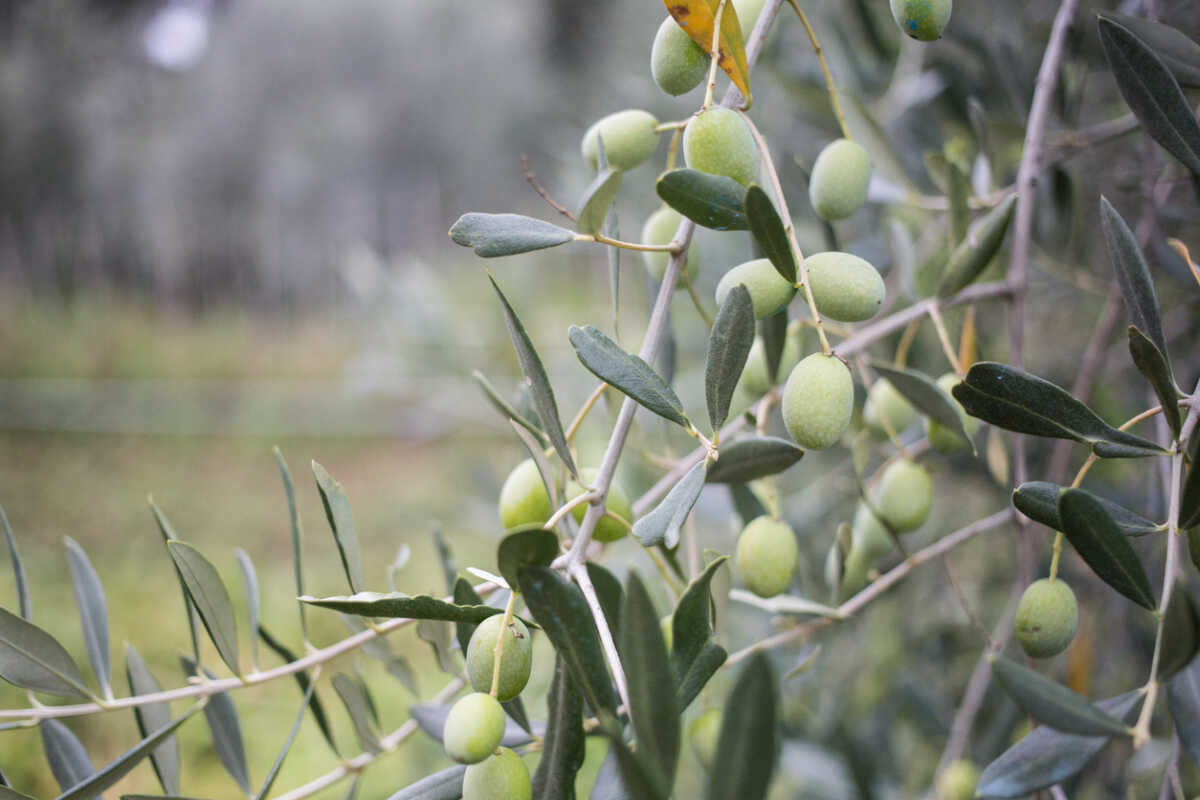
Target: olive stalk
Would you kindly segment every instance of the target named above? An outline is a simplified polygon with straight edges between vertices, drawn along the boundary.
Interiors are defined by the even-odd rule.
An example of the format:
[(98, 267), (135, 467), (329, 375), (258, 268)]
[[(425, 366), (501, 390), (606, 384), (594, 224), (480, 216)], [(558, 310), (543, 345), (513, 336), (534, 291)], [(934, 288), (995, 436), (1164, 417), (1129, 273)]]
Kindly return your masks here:
[(500, 630), (494, 650), (494, 656), (491, 686), (489, 692), (492, 697), (496, 697), (498, 694), (503, 654), (505, 645), (505, 634), (512, 622), (517, 594), (514, 588), (510, 593), (504, 612)]
[(813, 29), (806, 15), (796, 0), (787, 0), (797, 15), (807, 34), (813, 51), (817, 58), (822, 69), (832, 109), (845, 139), (853, 140), (846, 122), (840, 103), (835, 85), (821, 46)]

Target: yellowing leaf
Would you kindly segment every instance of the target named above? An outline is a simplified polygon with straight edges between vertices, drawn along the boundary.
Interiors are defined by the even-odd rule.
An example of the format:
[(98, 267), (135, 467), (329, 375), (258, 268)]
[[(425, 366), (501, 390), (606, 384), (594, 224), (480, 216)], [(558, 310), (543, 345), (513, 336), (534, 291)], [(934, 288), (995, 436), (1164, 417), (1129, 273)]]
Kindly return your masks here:
[(976, 307), (972, 304), (968, 308), (964, 319), (959, 348), (959, 361), (963, 369), (967, 369), (978, 360), (977, 334), (976, 323)]
[[(732, 0), (726, 0), (724, 8), (721, 12), (721, 26), (717, 62), (746, 99), (746, 107), (750, 106), (752, 98), (749, 82), (749, 70), (741, 28)], [(711, 56), (716, 15), (721, 0), (664, 0), (664, 4), (670, 14), (695, 43)]]

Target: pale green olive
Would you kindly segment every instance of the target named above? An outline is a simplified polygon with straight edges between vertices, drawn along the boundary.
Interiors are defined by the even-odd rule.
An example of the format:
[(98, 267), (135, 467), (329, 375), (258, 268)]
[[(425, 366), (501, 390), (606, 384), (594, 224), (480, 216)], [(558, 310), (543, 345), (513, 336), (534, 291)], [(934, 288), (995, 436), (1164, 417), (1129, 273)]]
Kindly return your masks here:
[(717, 708), (711, 708), (704, 711), (688, 725), (688, 736), (692, 750), (698, 760), (705, 769), (711, 769), (717, 749), (722, 721), (722, 711)]
[(502, 524), (507, 531), (526, 524), (541, 524), (548, 520), (552, 512), (549, 497), (537, 466), (532, 459), (526, 459), (514, 468), (502, 486), (499, 498), (499, 513)]
[(798, 547), (793, 530), (785, 522), (762, 516), (751, 521), (744, 529), (738, 539), (735, 560), (738, 573), (751, 591), (762, 597), (772, 597), (786, 590), (791, 584), (798, 559)]
[(835, 356), (815, 353), (803, 359), (792, 371), (785, 385), (781, 404), (784, 423), (790, 435), (801, 447), (812, 450), (826, 449), (839, 441), (849, 425), (854, 405), (854, 389), (849, 368)]
[(484, 760), (498, 747), (503, 736), (506, 722), (505, 712), (497, 700), (488, 693), (476, 692), (464, 696), (452, 706), (447, 716), (443, 733), (444, 748), (448, 756), (459, 763), (474, 764)]
[(863, 410), (863, 422), (871, 433), (881, 438), (886, 437), (888, 425), (897, 434), (901, 433), (915, 421), (917, 414), (916, 410), (902, 394), (885, 378), (881, 378), (872, 383)]
[(905, 34), (917, 40), (927, 42), (939, 39), (951, 16), (952, 10), (952, 0), (890, 0), (890, 7), (895, 21)]
[(783, 278), (768, 259), (762, 258), (743, 263), (728, 270), (718, 283), (716, 290), (716, 301), (718, 306), (723, 304), (728, 293), (739, 284), (745, 285), (750, 295), (756, 319), (763, 319), (776, 313), (790, 302), (796, 292), (795, 287)]
[(1018, 605), (1015, 622), (1016, 639), (1031, 658), (1048, 658), (1063, 652), (1073, 640), (1078, 624), (1078, 608), (1074, 593), (1066, 583), (1060, 579), (1043, 578), (1031, 583), (1024, 592)]
[(653, 42), (651, 53), (651, 72), (656, 83), (666, 93), (675, 96), (685, 94), (700, 85), (707, 75), (711, 58), (699, 45), (695, 43), (673, 18), (668, 16), (660, 26)]
[(532, 800), (532, 785), (528, 768), (517, 754), (508, 748), (501, 748), (498, 753), (468, 767), (463, 776), (462, 800)]
[(746, 186), (755, 181), (758, 173), (758, 151), (750, 130), (737, 112), (723, 107), (711, 107), (692, 118), (684, 130), (682, 145), (688, 167), (702, 172), (729, 177)]
[[(633, 510), (628, 496), (619, 484), (614, 481), (610, 486), (607, 495), (605, 508), (610, 512), (617, 515), (631, 525), (633, 521)], [(600, 519), (593, 533), (593, 540), (601, 542), (610, 542), (622, 538), (628, 531), (628, 527), (606, 515)], [(587, 490), (576, 481), (569, 481), (567, 488), (567, 500), (573, 499)], [(594, 468), (583, 468), (580, 476), (590, 485), (594, 484), (598, 471)], [(583, 503), (572, 508), (572, 513), (577, 522), (582, 522), (589, 504)]]
[[(642, 229), (641, 243), (652, 245), (666, 245), (671, 243), (683, 218), (680, 213), (669, 207), (662, 207), (648, 217)], [(676, 284), (677, 291), (686, 288), (689, 283), (695, 281), (699, 270), (700, 252), (694, 236), (688, 247), (685, 269)], [(665, 252), (642, 251), (642, 255), (647, 271), (655, 281), (661, 282), (666, 272), (670, 255)]]
[[(532, 641), (528, 629), (520, 619), (513, 617), (505, 633), (497, 695), (498, 701), (505, 702), (518, 696), (527, 684), (532, 668)], [(495, 651), (503, 621), (503, 614), (496, 614), (486, 619), (477, 626), (470, 639), (466, 655), (466, 666), (472, 687), (478, 692), (489, 692), (492, 684)]]
[(877, 270), (866, 260), (848, 253), (830, 251), (807, 256), (805, 260), (810, 285), (817, 308), (822, 316), (841, 322), (857, 322), (869, 319), (877, 313), (885, 297), (885, 284)]
[(979, 770), (973, 763), (962, 759), (952, 761), (942, 773), (937, 784), (936, 800), (972, 800), (975, 796), (976, 789), (979, 776)]
[(658, 147), (658, 135), (655, 130), (659, 120), (647, 111), (630, 109), (611, 114), (595, 122), (584, 135), (581, 145), (582, 155), (594, 169), (597, 165), (597, 138), (603, 138), (606, 157), (609, 165), (619, 170), (631, 170), (647, 160)]
[[(924, 423), (927, 437), (931, 446), (940, 452), (952, 452), (967, 446), (960, 436), (952, 430), (926, 417)], [(944, 390), (950, 398), (958, 413), (968, 437), (973, 438), (979, 427), (979, 420), (967, 414), (965, 410), (952, 395), (952, 388), (961, 381), (955, 373), (947, 373), (937, 378), (937, 385)]]
[(898, 532), (914, 531), (925, 521), (932, 507), (933, 497), (933, 480), (926, 469), (902, 457), (886, 467), (873, 492), (873, 502), (882, 520)]
[(851, 549), (862, 553), (864, 558), (871, 562), (891, 552), (895, 545), (885, 527), (865, 503), (860, 502), (856, 506), (852, 524)]
[(819, 218), (828, 221), (836, 221), (850, 216), (864, 204), (871, 175), (871, 164), (868, 154), (862, 146), (845, 138), (834, 141), (824, 147), (814, 163), (809, 185), (810, 201)]

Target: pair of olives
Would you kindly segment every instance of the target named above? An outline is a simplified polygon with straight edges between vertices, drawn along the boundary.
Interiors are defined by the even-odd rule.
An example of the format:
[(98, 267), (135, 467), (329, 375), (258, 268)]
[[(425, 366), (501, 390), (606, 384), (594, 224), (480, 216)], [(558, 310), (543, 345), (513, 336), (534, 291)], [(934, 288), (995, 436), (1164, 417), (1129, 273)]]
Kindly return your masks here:
[[(885, 286), (882, 278), (873, 265), (858, 256), (838, 251), (829, 251), (809, 255), (805, 259), (809, 283), (817, 309), (822, 316), (840, 322), (856, 322), (870, 319), (879, 310), (885, 295)], [(730, 291), (739, 284), (744, 285), (750, 294), (756, 318), (764, 319), (777, 313), (790, 303), (797, 291), (775, 268), (769, 259), (761, 258), (746, 262), (732, 268), (719, 280), (716, 292), (717, 305), (722, 304)]]
[[(512, 470), (502, 487), (499, 498), (499, 512), (502, 523), (506, 530), (533, 524), (544, 524), (553, 515), (549, 497), (535, 462), (527, 458)], [(615, 481), (608, 489), (606, 509), (628, 522), (632, 522), (633, 512), (629, 497)], [(608, 543), (623, 537), (628, 530), (627, 526), (616, 520), (606, 516), (600, 519), (593, 533), (593, 539)], [(567, 499), (573, 499), (587, 490), (577, 482), (571, 480), (566, 489)], [(598, 469), (586, 468), (580, 471), (582, 478), (590, 483), (594, 482)], [(586, 503), (573, 507), (572, 513), (577, 522), (581, 522), (586, 512)]]
[(853, 594), (866, 585), (869, 571), (874, 562), (892, 551), (894, 545), (888, 527), (898, 533), (909, 532), (921, 526), (927, 518), (933, 504), (933, 481), (926, 469), (906, 459), (900, 459), (885, 467), (871, 493), (871, 507), (861, 501), (856, 507), (851, 526), (850, 544), (843, 563), (840, 583), (842, 596)]

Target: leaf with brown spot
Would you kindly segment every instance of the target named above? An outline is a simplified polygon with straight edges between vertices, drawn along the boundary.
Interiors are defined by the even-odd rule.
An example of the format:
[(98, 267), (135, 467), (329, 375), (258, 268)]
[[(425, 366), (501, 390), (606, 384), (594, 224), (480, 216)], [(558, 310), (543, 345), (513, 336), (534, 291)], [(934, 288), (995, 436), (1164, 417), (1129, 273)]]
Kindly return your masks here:
[[(718, 47), (717, 64), (728, 76), (744, 97), (748, 108), (752, 101), (749, 79), (749, 70), (741, 28), (732, 0), (726, 0), (721, 16), (721, 29)], [(720, 0), (663, 0), (669, 13), (696, 44), (711, 56), (715, 22)]]

